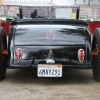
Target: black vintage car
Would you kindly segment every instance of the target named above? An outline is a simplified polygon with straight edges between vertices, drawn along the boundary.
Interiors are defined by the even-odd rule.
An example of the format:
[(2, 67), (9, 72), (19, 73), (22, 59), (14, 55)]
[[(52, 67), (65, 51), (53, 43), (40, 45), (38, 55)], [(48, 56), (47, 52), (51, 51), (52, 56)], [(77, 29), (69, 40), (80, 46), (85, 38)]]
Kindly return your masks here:
[[(66, 68), (92, 68), (94, 77), (96, 80), (100, 80), (99, 67), (99, 29), (97, 29), (93, 37), (93, 34), (92, 36), (88, 28), (88, 24), (86, 21), (78, 20), (79, 17), (79, 11), (80, 7), (74, 7), (68, 6), (70, 7), (62, 6), (42, 6), (44, 7), (36, 6), (32, 7), (28, 6), (20, 6), (20, 19), (22, 20), (17, 20), (11, 21), (11, 25), (10, 32), (8, 37), (8, 41), (6, 40), (6, 36), (3, 28), (0, 29), (0, 46), (1, 50), (0, 55), (0, 80), (4, 79), (6, 72), (6, 68), (37, 68), (37, 76), (40, 77), (62, 77), (63, 70)], [(73, 20), (72, 18), (76, 18), (77, 20)], [(74, 14), (75, 16), (72, 15)]]
[(93, 39), (88, 27), (88, 23), (87, 22), (82, 20), (64, 19), (24, 19), (22, 20), (15, 20), (11, 22), (10, 34), (9, 35), (8, 40), (8, 44), (6, 37), (4, 29), (1, 27), (0, 28), (0, 75), (0, 80), (4, 79), (5, 77), (7, 67), (8, 68), (37, 68), (37, 76), (40, 77), (62, 77), (62, 73), (65, 68), (82, 68), (80, 69), (87, 68), (92, 68), (94, 77), (94, 79), (100, 81), (100, 28), (96, 29), (95, 33), (94, 34)]

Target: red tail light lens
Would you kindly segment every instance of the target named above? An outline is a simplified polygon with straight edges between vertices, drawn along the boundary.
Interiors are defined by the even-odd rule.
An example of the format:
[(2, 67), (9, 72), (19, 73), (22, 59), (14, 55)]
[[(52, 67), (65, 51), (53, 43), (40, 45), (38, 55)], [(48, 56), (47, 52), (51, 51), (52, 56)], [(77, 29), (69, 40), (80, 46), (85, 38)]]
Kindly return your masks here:
[(22, 57), (22, 51), (19, 47), (16, 51), (16, 59), (19, 63), (21, 61)]
[(84, 56), (85, 54), (83, 49), (79, 49), (78, 52), (78, 57), (80, 62), (83, 62), (84, 60)]

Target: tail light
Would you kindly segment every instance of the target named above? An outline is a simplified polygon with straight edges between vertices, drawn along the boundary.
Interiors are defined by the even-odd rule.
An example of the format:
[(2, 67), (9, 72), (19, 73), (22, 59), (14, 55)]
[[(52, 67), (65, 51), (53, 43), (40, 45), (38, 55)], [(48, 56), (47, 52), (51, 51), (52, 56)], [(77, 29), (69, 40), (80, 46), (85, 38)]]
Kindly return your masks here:
[(21, 61), (22, 57), (22, 51), (19, 47), (16, 51), (16, 59), (19, 63)]
[(84, 58), (84, 56), (85, 54), (83, 49), (79, 49), (78, 52), (78, 58), (80, 62), (83, 62)]

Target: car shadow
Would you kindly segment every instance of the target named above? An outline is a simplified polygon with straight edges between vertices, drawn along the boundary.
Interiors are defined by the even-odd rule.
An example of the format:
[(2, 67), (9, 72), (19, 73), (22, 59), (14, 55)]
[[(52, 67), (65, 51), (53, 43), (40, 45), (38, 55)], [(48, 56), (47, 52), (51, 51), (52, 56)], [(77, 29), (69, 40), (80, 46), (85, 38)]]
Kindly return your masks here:
[(50, 84), (54, 85), (67, 84), (77, 84), (75, 83), (80, 84), (89, 83), (94, 82), (93, 76), (92, 74), (92, 70), (90, 69), (85, 69), (85, 70), (83, 69), (79, 69), (81, 70), (77, 69), (75, 69), (71, 70), (73, 69), (64, 70), (63, 77), (59, 78), (55, 77), (56, 78), (51, 77), (47, 78), (49, 77), (37, 77), (37, 70), (35, 69), (30, 69), (32, 70), (26, 69), (27, 70), (23, 69), (25, 70), (21, 69), (8, 69), (7, 72), (6, 79), (4, 80), (8, 80), (14, 83), (31, 83), (35, 84), (48, 85), (52, 85)]

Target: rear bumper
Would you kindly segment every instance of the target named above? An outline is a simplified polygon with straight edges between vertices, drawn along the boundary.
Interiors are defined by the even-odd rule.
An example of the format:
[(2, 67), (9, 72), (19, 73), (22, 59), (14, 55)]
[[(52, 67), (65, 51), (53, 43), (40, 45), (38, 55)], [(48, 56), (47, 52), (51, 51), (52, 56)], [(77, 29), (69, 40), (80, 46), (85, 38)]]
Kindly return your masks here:
[[(92, 65), (90, 64), (86, 65), (63, 65), (63, 69), (91, 69), (92, 67)], [(16, 65), (11, 65), (6, 68), (13, 69), (33, 69), (37, 68), (37, 65), (30, 65), (32, 66), (26, 65), (22, 66)]]

